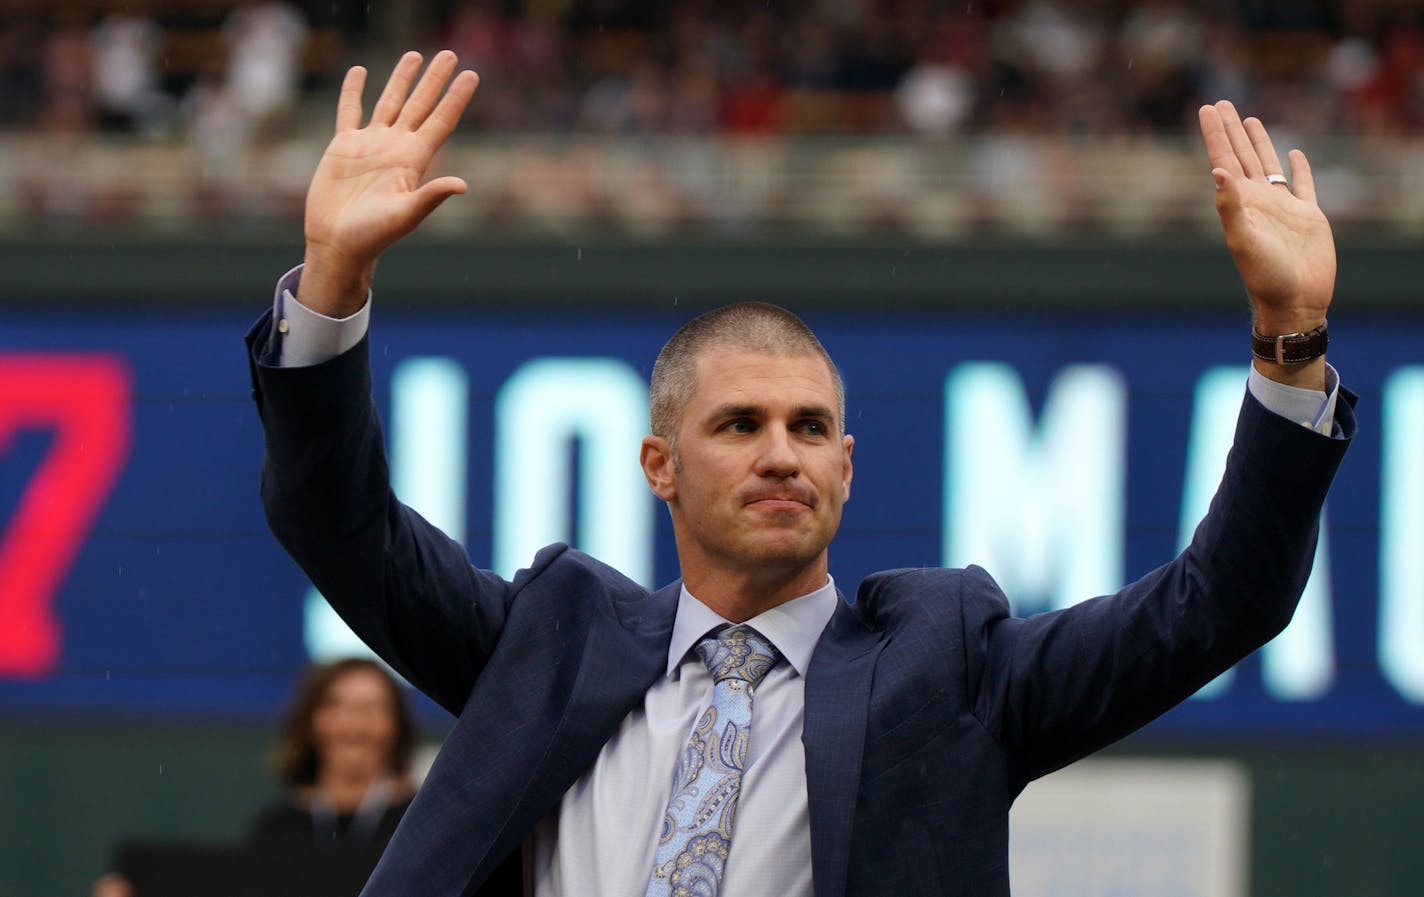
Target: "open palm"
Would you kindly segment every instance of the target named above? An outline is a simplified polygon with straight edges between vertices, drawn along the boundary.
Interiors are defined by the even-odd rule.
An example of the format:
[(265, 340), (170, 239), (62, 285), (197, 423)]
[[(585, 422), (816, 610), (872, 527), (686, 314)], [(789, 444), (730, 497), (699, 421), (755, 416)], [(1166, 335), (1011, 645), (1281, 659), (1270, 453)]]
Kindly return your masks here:
[(436, 55), (412, 92), (411, 86), (420, 67), (421, 55), (410, 51), (396, 65), (365, 127), (361, 126), (365, 70), (355, 66), (346, 75), (338, 104), (336, 131), (319, 164), (307, 194), (305, 229), (309, 255), (314, 252), (351, 266), (372, 266), (380, 252), (411, 231), (446, 198), (466, 191), (466, 183), (458, 177), (441, 177), (422, 183), (435, 154), (452, 133), (479, 80), (473, 71), (463, 71), (451, 81), (456, 64), (456, 55), (446, 50)]
[(1335, 247), (1329, 223), (1317, 203), (1312, 173), (1305, 155), (1296, 149), (1289, 154), (1292, 186), (1282, 182), (1283, 169), (1265, 127), (1255, 117), (1242, 121), (1232, 103), (1224, 101), (1200, 109), (1200, 123), (1217, 187), (1216, 202), (1227, 241), (1263, 332), (1285, 332), (1314, 327), (1324, 319), (1333, 294), (1336, 271)]

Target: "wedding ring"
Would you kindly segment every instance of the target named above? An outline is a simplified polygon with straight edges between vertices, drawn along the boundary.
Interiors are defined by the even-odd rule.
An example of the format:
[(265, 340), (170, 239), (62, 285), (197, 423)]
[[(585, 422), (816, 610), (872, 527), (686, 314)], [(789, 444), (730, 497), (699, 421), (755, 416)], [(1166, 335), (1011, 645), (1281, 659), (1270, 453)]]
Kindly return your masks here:
[(1287, 178), (1282, 174), (1278, 174), (1272, 173), (1265, 176), (1268, 183), (1276, 185), (1288, 185)]

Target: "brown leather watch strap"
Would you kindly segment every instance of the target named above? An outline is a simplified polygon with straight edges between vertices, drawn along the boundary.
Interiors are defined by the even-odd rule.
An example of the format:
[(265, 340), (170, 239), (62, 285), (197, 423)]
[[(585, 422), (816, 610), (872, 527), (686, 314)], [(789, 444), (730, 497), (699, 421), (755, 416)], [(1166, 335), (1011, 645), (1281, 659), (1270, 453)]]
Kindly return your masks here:
[(1325, 355), (1329, 340), (1326, 322), (1320, 326), (1308, 332), (1298, 332), (1274, 336), (1265, 336), (1252, 329), (1252, 351), (1254, 356), (1263, 360), (1285, 365), (1302, 364)]

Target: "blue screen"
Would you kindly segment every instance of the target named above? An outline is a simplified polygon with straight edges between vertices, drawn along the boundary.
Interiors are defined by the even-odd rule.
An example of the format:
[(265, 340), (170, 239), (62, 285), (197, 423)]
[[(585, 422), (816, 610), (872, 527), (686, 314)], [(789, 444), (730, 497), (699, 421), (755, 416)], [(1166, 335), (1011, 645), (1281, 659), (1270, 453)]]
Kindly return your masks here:
[[(311, 658), (346, 652), (346, 637), (265, 528), (256, 489), (263, 447), (240, 337), (251, 322), (234, 313), (187, 314), (141, 311), (0, 316), (0, 705), (12, 713), (269, 716), (282, 705), (298, 669)], [(831, 552), (832, 574), (846, 595), (872, 570), (978, 562), (996, 576), (1021, 614), (1070, 604), (1139, 577), (1178, 552), (1211, 495), (1242, 395), (1249, 356), (1245, 321), (1229, 316), (1177, 317), (1094, 313), (1042, 317), (812, 311), (807, 317), (841, 368), (848, 386), (848, 430), (856, 437), (854, 492)], [(386, 423), (397, 493), (464, 542), (474, 562), (510, 574), (548, 540), (572, 541), (652, 586), (678, 575), (667, 514), (648, 493), (637, 465), (651, 359), (684, 315), (667, 312), (508, 313), (388, 313), (377, 308), (371, 339), (377, 404)], [(1360, 430), (1328, 501), (1316, 568), (1296, 621), (1276, 642), (1153, 726), (1170, 736), (1424, 733), (1424, 352), (1416, 321), (1333, 321), (1331, 361), (1360, 400)]]

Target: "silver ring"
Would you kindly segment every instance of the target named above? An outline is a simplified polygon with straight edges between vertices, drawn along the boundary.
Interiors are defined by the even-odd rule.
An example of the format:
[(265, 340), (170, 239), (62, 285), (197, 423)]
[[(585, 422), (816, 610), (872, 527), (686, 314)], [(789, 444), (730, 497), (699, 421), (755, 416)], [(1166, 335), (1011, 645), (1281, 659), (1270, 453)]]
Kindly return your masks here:
[(1284, 185), (1288, 186), (1287, 178), (1282, 174), (1278, 174), (1272, 173), (1265, 176), (1267, 183), (1275, 185)]

